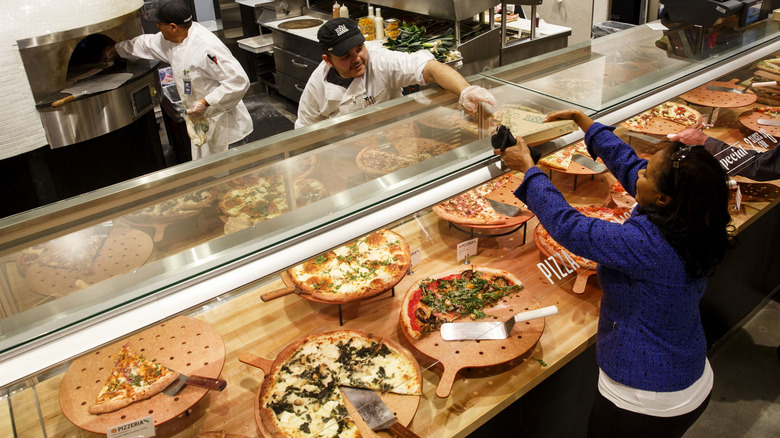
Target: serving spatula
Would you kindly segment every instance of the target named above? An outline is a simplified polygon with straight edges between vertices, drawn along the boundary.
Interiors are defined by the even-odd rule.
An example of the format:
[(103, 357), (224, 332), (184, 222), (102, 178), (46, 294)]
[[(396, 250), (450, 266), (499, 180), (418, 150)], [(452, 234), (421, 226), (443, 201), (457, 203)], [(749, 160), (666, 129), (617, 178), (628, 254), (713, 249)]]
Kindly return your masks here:
[(516, 323), (544, 317), (554, 315), (558, 313), (558, 309), (555, 305), (519, 313), (505, 322), (490, 322), (446, 323), (442, 324), (440, 332), (443, 340), (495, 340), (506, 339)]
[(419, 438), (417, 435), (398, 422), (397, 418), (391, 410), (374, 390), (348, 387), (341, 386), (340, 388), (344, 394), (360, 415), (366, 424), (374, 431), (388, 429), (395, 437), (404, 438)]
[(178, 379), (171, 383), (167, 388), (163, 390), (163, 394), (170, 396), (176, 396), (185, 384), (213, 390), (221, 391), (226, 387), (227, 383), (225, 380), (216, 378), (211, 378), (200, 376), (194, 376), (196, 375), (188, 376), (179, 372)]

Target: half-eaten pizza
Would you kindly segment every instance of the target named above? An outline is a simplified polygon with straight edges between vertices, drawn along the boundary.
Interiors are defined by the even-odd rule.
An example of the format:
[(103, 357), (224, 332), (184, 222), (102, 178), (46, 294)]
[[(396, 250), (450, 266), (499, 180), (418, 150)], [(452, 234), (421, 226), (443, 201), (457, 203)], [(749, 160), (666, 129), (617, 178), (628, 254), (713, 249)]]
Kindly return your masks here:
[(411, 354), (395, 342), (377, 337), (366, 332), (343, 330), (307, 336), (287, 346), (276, 358), (263, 382), (259, 397), (259, 413), (263, 426), (272, 437), (279, 438), (327, 437), (354, 438), (361, 436), (353, 420), (349, 417), (340, 385), (406, 395), (421, 395), (422, 381), (419, 365)]

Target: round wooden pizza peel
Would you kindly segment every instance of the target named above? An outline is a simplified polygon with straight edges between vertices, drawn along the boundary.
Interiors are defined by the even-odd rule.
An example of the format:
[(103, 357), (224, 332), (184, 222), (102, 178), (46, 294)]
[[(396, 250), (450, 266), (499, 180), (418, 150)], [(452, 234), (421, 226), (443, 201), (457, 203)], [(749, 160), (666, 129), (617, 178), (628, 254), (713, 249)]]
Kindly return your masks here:
[(63, 296), (115, 276), (129, 272), (144, 265), (153, 251), (153, 241), (145, 232), (128, 228), (113, 227), (92, 261), (88, 270), (83, 272), (41, 264), (37, 259), (32, 261), (30, 266), (26, 268), (25, 281), (32, 290), (42, 295)]
[(727, 82), (712, 81), (705, 84), (679, 96), (679, 97), (687, 102), (692, 104), (716, 108), (733, 108), (746, 106), (756, 102), (757, 96), (750, 90), (743, 94), (734, 93), (707, 89), (708, 86), (713, 86), (743, 90), (744, 87), (738, 85), (739, 79), (733, 79)]
[(128, 224), (133, 226), (151, 228), (154, 230), (152, 239), (156, 243), (160, 242), (164, 237), (166, 229), (172, 225), (181, 223), (187, 220), (195, 217), (201, 213), (201, 210), (193, 210), (184, 212), (169, 220), (163, 221), (158, 221), (144, 220), (137, 218), (132, 215), (126, 215), (121, 218)]
[[(508, 338), (500, 340), (482, 340), (444, 341), (439, 330), (428, 334), (420, 339), (412, 339), (405, 330), (401, 330), (406, 338), (418, 351), (435, 360), (445, 369), (436, 390), (436, 395), (441, 398), (449, 397), (459, 370), (471, 367), (488, 367), (504, 364), (516, 359), (533, 349), (544, 331), (545, 319), (539, 318), (514, 325)], [(522, 311), (537, 309), (541, 307), (528, 290), (524, 289), (514, 295), (504, 298), (494, 306), (484, 310), (488, 317), (478, 321), (458, 320), (454, 322), (478, 322), (505, 321)], [(408, 289), (407, 294), (416, 290), (423, 279), (419, 279)], [(478, 265), (472, 267), (478, 270)]]
[(780, 127), (775, 126), (763, 125), (758, 124), (759, 119), (771, 120), (780, 122), (780, 118), (776, 118), (757, 111), (752, 110), (744, 112), (739, 115), (739, 120), (742, 125), (751, 130), (757, 132), (765, 131), (773, 136), (780, 137)]
[[(577, 294), (582, 294), (585, 290), (587, 282), (590, 276), (596, 274), (596, 270), (590, 269), (583, 269), (578, 271), (572, 289), (573, 292)], [(534, 242), (538, 249), (547, 257), (553, 256), (541, 243), (541, 239), (539, 235), (541, 230), (541, 224), (538, 224), (534, 231), (533, 236)]]
[(144, 355), (147, 359), (156, 359), (165, 366), (186, 375), (196, 375), (218, 379), (225, 362), (225, 345), (219, 333), (207, 323), (191, 317), (181, 316), (119, 341), (73, 361), (60, 384), (59, 401), (61, 409), (66, 418), (79, 428), (96, 433), (105, 434), (108, 427), (152, 415), (156, 426), (171, 420), (184, 413), (207, 394), (208, 389), (187, 385), (174, 397), (160, 393), (148, 399), (135, 402), (117, 411), (98, 415), (88, 413), (88, 409), (104, 385), (114, 365), (114, 355), (127, 343), (131, 350)]
[(652, 117), (648, 122), (646, 128), (639, 130), (633, 129), (624, 122), (620, 124), (627, 129), (653, 135), (660, 135), (665, 136), (669, 134), (677, 133), (689, 128), (693, 128), (699, 126), (702, 120), (702, 116), (700, 112), (688, 106), (680, 104), (676, 104), (688, 109), (696, 114), (698, 120), (692, 126), (688, 126), (666, 119), (658, 117)]
[[(398, 420), (401, 424), (408, 427), (414, 417), (419, 406), (421, 396), (417, 395), (404, 395), (389, 393), (382, 394), (378, 392), (381, 398), (393, 412)], [(384, 430), (376, 432), (371, 430), (364, 422), (352, 404), (344, 397), (346, 401), (347, 409), (350, 416), (353, 420), (364, 437), (393, 437), (390, 433)], [(265, 378), (275, 362), (255, 355), (251, 353), (241, 353), (239, 356), (239, 361), (258, 368), (262, 370)], [(254, 414), (257, 426), (260, 432), (263, 437), (271, 437), (264, 427), (260, 414), (260, 399), (262, 388), (262, 383), (256, 393), (254, 400)], [(403, 348), (397, 345), (396, 348)]]

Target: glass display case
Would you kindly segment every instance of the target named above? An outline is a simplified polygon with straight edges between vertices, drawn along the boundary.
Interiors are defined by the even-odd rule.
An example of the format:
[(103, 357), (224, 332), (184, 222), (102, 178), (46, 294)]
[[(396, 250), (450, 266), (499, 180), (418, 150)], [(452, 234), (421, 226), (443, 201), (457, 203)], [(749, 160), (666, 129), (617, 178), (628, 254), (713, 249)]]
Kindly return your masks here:
[(692, 27), (667, 23), (670, 27), (656, 21), (582, 43), (562, 51), (553, 52), (511, 65), (504, 66), (488, 72), (487, 76), (519, 85), (524, 88), (591, 109), (602, 115), (637, 99), (666, 89), (693, 76), (698, 77), (730, 59), (753, 55), (753, 51), (776, 39), (780, 24), (771, 20), (764, 20), (742, 31), (726, 30), (709, 34), (708, 46), (701, 50), (692, 50), (695, 45)]
[[(441, 219), (430, 206), (507, 173), (492, 150), (489, 129), (457, 108), (457, 97), (435, 88), (359, 111), (0, 221), (0, 280), (3, 318), (0, 323), (0, 433), (30, 436), (93, 434), (145, 414), (154, 417), (159, 436), (189, 437), (210, 429), (254, 437), (262, 427), (256, 405), (264, 372), (285, 347), (306, 336), (337, 330), (356, 330), (387, 339), (410, 351), (421, 367), (422, 393), (399, 403), (414, 408), (397, 414), (419, 436), (465, 436), (595, 342), (600, 292), (593, 272), (559, 254), (546, 253), (540, 245), (538, 221), (520, 204), (522, 220), (512, 226), (472, 227)], [(640, 26), (620, 39), (617, 34), (470, 78), (470, 82), (490, 89), (502, 107), (517, 105), (542, 113), (574, 107), (607, 124), (613, 124), (779, 51), (775, 22), (765, 22), (755, 37), (698, 60), (682, 60), (652, 51), (663, 32)], [(83, 387), (72, 383), (78, 368), (91, 371), (93, 354), (112, 354), (123, 342), (142, 343), (150, 332), (156, 338), (179, 326), (183, 332), (168, 337), (213, 351), (208, 367), (189, 360), (176, 371), (212, 373), (229, 382), (223, 393), (185, 387), (175, 413), (165, 417), (155, 405), (132, 417), (106, 417), (102, 423), (80, 417), (91, 396), (71, 397)], [(501, 344), (472, 341), (432, 346), (409, 337), (398, 324), (406, 296), (421, 280), (463, 265), (491, 266), (514, 274), (525, 286), (512, 300), (496, 305), (502, 319), (524, 310), (557, 305), (558, 315), (520, 325), (514, 330), (527, 330)], [(410, 249), (411, 267), (396, 286), (368, 299), (336, 304), (317, 302), (289, 285), (283, 274), (291, 267), (380, 229), (389, 229), (401, 236)], [(605, 172), (578, 186), (565, 174), (550, 175), (572, 206), (615, 205), (609, 188), (614, 179)], [(579, 131), (536, 147), (545, 154), (582, 138)], [(775, 199), (737, 217), (744, 223), (777, 203)], [(216, 332), (209, 344), (180, 337)], [(635, 64), (645, 59), (656, 67), (624, 67), (628, 55)], [(663, 146), (640, 143), (631, 144), (646, 153)], [(627, 37), (636, 43), (635, 51), (621, 53)], [(618, 128), (618, 134), (635, 143), (625, 130)], [(585, 80), (572, 88), (564, 80)], [(204, 329), (190, 330), (191, 324), (206, 324)], [(577, 92), (592, 85), (593, 94)], [(85, 382), (92, 391), (99, 381)]]

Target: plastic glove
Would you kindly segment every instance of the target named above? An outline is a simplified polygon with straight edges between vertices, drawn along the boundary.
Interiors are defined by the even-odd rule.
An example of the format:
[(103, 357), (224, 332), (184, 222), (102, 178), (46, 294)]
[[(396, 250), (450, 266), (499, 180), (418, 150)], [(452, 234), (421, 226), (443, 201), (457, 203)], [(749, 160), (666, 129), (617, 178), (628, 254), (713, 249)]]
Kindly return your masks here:
[(187, 111), (187, 115), (188, 115), (194, 118), (198, 118), (202, 117), (206, 110), (207, 106), (199, 100), (194, 101), (190, 107)]
[(477, 106), (480, 101), (492, 106), (497, 106), (497, 101), (493, 94), (482, 87), (475, 85), (471, 85), (463, 90), (460, 95), (459, 103), (467, 112), (474, 113), (477, 111)]

